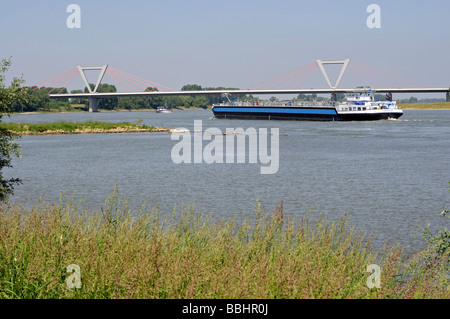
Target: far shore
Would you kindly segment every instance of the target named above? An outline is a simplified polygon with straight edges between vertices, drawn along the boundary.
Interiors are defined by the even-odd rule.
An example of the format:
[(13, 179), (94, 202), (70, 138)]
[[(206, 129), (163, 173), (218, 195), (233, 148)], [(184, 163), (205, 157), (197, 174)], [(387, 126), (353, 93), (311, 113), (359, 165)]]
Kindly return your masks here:
[[(60, 114), (79, 113), (90, 113), (87, 111), (76, 109), (72, 111), (66, 111), (68, 110), (62, 111), (55, 110), (45, 111), (21, 112), (14, 112), (10, 114), (14, 115), (18, 115), (21, 114), (25, 115), (36, 114), (49, 114), (56, 113)], [(109, 110), (101, 109), (96, 113), (102, 113), (123, 112), (156, 112), (156, 110), (154, 109), (119, 109)], [(177, 111), (198, 110), (209, 110), (211, 109), (197, 108), (188, 108), (181, 107), (177, 108), (168, 109), (171, 111)]]
[[(404, 110), (450, 110), (450, 102), (433, 102), (429, 103), (398, 103), (399, 107)], [(10, 114), (14, 115), (23, 114), (23, 115), (38, 114), (46, 114), (57, 113), (61, 114), (76, 113), (87, 113), (89, 112), (75, 108), (74, 110), (70, 111), (60, 111), (56, 110), (46, 111), (22, 112), (14, 112)], [(156, 112), (156, 109), (119, 109), (109, 110), (101, 109), (97, 112), (100, 113), (123, 112)], [(211, 108), (203, 109), (205, 108), (191, 108), (179, 107), (177, 108), (173, 108), (168, 110), (175, 111), (203, 110), (211, 110)]]

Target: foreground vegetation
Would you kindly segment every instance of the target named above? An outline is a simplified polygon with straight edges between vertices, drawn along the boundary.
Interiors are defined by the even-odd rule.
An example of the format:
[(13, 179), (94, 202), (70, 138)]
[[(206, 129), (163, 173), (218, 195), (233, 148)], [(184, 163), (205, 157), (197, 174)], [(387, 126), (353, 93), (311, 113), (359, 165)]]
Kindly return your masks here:
[[(198, 213), (193, 205), (182, 207), (167, 215), (160, 213), (156, 207), (151, 209), (144, 207), (138, 212), (129, 211), (126, 199), (120, 199), (116, 189), (107, 199), (101, 211), (88, 211), (81, 204), (67, 198), (54, 206), (41, 201), (28, 208), (18, 205), (0, 204), (0, 298), (7, 298), (260, 298), (449, 298), (446, 254), (436, 258), (435, 248), (431, 247), (416, 255), (407, 257), (398, 245), (376, 252), (371, 248), (370, 239), (350, 229), (346, 217), (331, 223), (325, 218), (306, 217), (299, 221), (287, 217), (280, 203), (269, 216), (257, 205), (254, 219), (245, 221), (239, 225), (233, 220), (212, 221), (208, 216)], [(381, 266), (381, 288), (368, 288), (368, 280), (371, 273), (366, 269), (371, 263)], [(72, 273), (73, 264), (79, 267), (78, 289)]]
[[(11, 162), (12, 158), (20, 155), (20, 146), (14, 141), (17, 137), (14, 133), (0, 127), (0, 202), (6, 200), (8, 196), (14, 194), (14, 186), (21, 183), (20, 178), (4, 178), (2, 170), (3, 168), (12, 167)], [(6, 73), (11, 65), (11, 59), (2, 59), (0, 62), (0, 122), (1, 124), (3, 115), (10, 114), (13, 101), (20, 103), (26, 103), (26, 94), (25, 89), (21, 87), (24, 79), (14, 77), (9, 85), (5, 85)]]
[(34, 135), (57, 134), (72, 134), (95, 133), (111, 133), (134, 132), (159, 132), (168, 131), (168, 129), (149, 126), (138, 123), (120, 122), (122, 123), (111, 123), (95, 121), (79, 122), (71, 122), (59, 121), (61, 122), (41, 123), (36, 123), (32, 124), (28, 123), (0, 123), (0, 128), (14, 133), (20, 135)]

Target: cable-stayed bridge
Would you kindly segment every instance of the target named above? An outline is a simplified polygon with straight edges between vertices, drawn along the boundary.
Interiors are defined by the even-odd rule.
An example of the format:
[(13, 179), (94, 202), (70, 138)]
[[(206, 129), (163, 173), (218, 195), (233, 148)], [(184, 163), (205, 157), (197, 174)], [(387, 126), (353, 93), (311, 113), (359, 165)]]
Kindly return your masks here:
[[(446, 101), (450, 101), (450, 87), (427, 87), (389, 73), (375, 69), (353, 61), (350, 64), (350, 59), (343, 60), (317, 60), (308, 64), (259, 83), (245, 89), (206, 90), (188, 91), (175, 90), (163, 85), (150, 81), (111, 67), (107, 65), (90, 67), (78, 66), (72, 69), (33, 86), (35, 88), (49, 88), (49, 98), (89, 98), (89, 112), (97, 112), (98, 99), (111, 97), (136, 96), (164, 96), (221, 94), (227, 95), (234, 94), (246, 94), (259, 95), (270, 94), (274, 95), (283, 94), (331, 94), (331, 99), (335, 100), (338, 93), (365, 91), (368, 88), (337, 88), (347, 69), (357, 76), (360, 81), (371, 88), (373, 93), (386, 93), (392, 96), (393, 93), (446, 93)], [(317, 70), (321, 71), (329, 88), (313, 89), (300, 88)], [(80, 75), (86, 87), (87, 92), (79, 93), (62, 93), (67, 86)], [(97, 92), (101, 82), (106, 74), (123, 92)], [(335, 83), (332, 83), (325, 67), (329, 64), (337, 64), (342, 65), (340, 72)], [(91, 86), (86, 77), (85, 70), (98, 70), (99, 74), (96, 83)], [(403, 83), (403, 87), (398, 87), (399, 82)], [(382, 85), (386, 82), (392, 86)]]

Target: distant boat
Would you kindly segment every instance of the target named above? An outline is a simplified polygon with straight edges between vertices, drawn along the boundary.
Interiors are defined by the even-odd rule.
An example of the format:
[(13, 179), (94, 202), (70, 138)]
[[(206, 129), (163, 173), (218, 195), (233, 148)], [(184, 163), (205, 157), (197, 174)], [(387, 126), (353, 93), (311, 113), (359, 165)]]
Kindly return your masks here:
[(157, 107), (156, 112), (159, 113), (171, 113), (171, 111), (165, 107)]
[(360, 89), (353, 92), (347, 92), (347, 102), (334, 102), (322, 103), (317, 101), (313, 102), (294, 102), (290, 101), (276, 102), (232, 102), (213, 105), (212, 110), (216, 118), (221, 119), (257, 119), (280, 120), (307, 120), (330, 121), (348, 121), (355, 120), (360, 121), (390, 119), (396, 119), (402, 116), (403, 112), (392, 99), (390, 95), (383, 101), (374, 101), (373, 92), (368, 88)]

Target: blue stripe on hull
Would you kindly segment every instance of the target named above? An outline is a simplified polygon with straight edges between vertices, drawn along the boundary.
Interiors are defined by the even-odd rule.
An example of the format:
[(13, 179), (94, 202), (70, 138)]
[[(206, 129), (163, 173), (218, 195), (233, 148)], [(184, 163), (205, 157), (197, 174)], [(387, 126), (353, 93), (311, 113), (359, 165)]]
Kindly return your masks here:
[(314, 115), (312, 114), (323, 115), (337, 115), (336, 109), (330, 108), (292, 108), (284, 107), (280, 108), (266, 107), (263, 108), (259, 107), (214, 107), (213, 111), (219, 113), (219, 112), (236, 113), (255, 113), (288, 114), (309, 114)]

